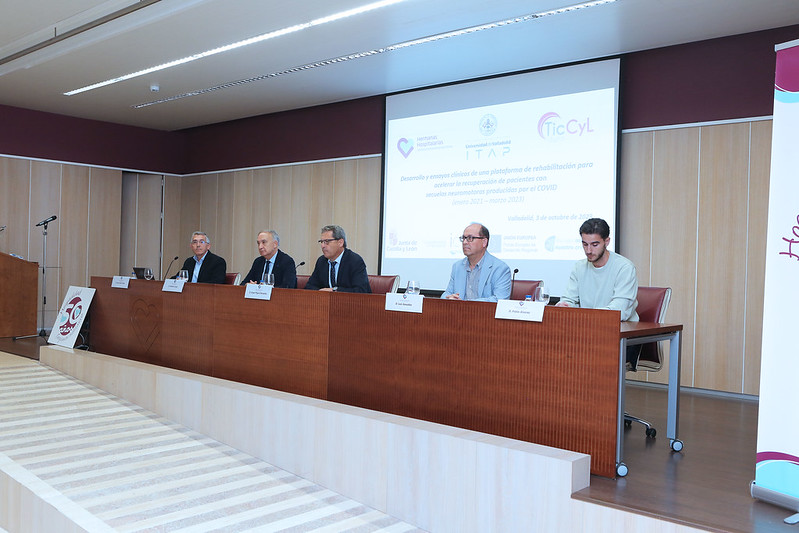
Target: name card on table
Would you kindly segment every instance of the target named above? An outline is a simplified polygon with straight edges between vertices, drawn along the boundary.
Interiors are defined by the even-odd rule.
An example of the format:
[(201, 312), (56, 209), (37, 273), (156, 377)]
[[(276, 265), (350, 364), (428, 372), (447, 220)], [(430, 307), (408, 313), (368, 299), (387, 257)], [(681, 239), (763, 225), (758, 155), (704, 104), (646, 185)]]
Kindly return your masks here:
[(170, 279), (165, 280), (162, 288), (162, 292), (171, 292), (182, 293), (186, 280)]
[(499, 300), (496, 307), (495, 318), (500, 319), (504, 319), (530, 321), (542, 322), (545, 304), (542, 302), (511, 300)]
[(423, 301), (424, 297), (421, 295), (413, 295), (393, 293), (386, 293), (385, 310), (390, 311), (410, 312), (417, 313), (422, 313)]
[(245, 291), (245, 298), (247, 299), (270, 300), (273, 287), (272, 285), (262, 284), (247, 284)]
[(131, 278), (127, 276), (113, 276), (111, 287), (115, 288), (119, 288), (126, 289), (129, 287), (129, 282)]

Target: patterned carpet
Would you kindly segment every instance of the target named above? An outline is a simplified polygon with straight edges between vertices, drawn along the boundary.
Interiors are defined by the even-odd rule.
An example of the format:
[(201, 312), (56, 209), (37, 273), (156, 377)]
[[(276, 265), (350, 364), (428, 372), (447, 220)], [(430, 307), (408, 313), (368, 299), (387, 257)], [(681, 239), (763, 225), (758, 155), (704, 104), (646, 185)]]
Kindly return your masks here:
[(66, 512), (89, 518), (83, 522), (93, 524), (92, 531), (144, 532), (257, 531), (401, 532), (420, 531), (412, 526), (208, 438), (118, 398), (36, 363), (20, 365), (0, 366), (0, 463), (24, 470), (35, 481), (37, 494), (47, 494), (50, 501)]

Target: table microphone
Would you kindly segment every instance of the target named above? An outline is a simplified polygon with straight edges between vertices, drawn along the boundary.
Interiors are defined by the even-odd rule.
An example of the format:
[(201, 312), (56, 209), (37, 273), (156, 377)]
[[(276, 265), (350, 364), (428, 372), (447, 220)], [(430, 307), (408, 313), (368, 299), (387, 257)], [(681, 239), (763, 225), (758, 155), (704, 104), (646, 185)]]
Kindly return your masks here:
[(1, 226), (0, 227), (0, 232), (4, 231), (5, 230), (7, 226), (5, 225)]
[(515, 276), (519, 271), (518, 267), (513, 270), (512, 281), (516, 280), (515, 279)]
[(176, 260), (180, 257), (176, 256), (175, 256), (170, 263), (165, 274), (164, 279), (168, 279), (168, 273), (171, 267), (175, 260)]
[(296, 269), (304, 265), (305, 265), (305, 261), (300, 262), (299, 264), (295, 265), (295, 271), (296, 273)]

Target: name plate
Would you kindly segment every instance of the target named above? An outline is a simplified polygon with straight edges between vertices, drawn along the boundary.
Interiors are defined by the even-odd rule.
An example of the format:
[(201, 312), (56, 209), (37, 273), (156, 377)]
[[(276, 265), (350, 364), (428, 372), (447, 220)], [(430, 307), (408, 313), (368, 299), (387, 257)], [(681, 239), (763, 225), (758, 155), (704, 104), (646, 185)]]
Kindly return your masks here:
[(422, 313), (424, 295), (412, 295), (393, 293), (386, 293), (385, 310), (390, 311), (410, 312), (417, 313)]
[(542, 322), (545, 305), (543, 302), (508, 300), (498, 300), (495, 313), (495, 319), (504, 319), (530, 321)]
[(129, 286), (129, 282), (131, 278), (127, 276), (113, 276), (112, 281), (111, 288), (118, 288), (127, 289)]
[(262, 284), (251, 284), (247, 283), (245, 291), (245, 298), (247, 299), (270, 300), (273, 287), (272, 285)]
[(168, 279), (164, 281), (162, 288), (162, 292), (171, 292), (182, 293), (186, 281), (182, 280), (174, 279)]

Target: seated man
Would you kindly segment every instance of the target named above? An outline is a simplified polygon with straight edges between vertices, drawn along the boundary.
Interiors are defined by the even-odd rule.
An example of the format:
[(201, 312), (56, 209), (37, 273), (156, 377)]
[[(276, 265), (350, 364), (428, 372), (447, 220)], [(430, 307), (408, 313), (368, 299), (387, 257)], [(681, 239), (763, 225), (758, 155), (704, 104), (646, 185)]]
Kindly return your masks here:
[(509, 267), (502, 261), (487, 252), (489, 237), (489, 230), (480, 223), (474, 223), (466, 227), (460, 239), (465, 258), (456, 262), (453, 266), (448, 286), (440, 298), (462, 300), (491, 301), (505, 300), (510, 298), (511, 290), (511, 273)]
[[(574, 266), (565, 293), (556, 305), (562, 307), (575, 307), (618, 310), (621, 314), (621, 321), (638, 321), (637, 309), (637, 297), (638, 285), (635, 266), (631, 261), (607, 249), (609, 242), (609, 225), (603, 219), (594, 218), (584, 221), (579, 230), (586, 259), (579, 260)], [(635, 369), (641, 346), (630, 346), (627, 352), (627, 361)]]
[(210, 251), (211, 244), (210, 239), (205, 232), (195, 231), (192, 236), (191, 245), (194, 255), (186, 259), (182, 267), (183, 270), (187, 270), (189, 275), (189, 281), (193, 283), (201, 283), (224, 284), (226, 275), (226, 261), (221, 257), (214, 254)]
[(365, 264), (361, 256), (347, 248), (345, 231), (338, 225), (328, 225), (321, 229), (320, 243), (322, 254), (317, 260), (314, 270), (304, 288), (311, 290), (371, 293), (370, 287)]
[(259, 233), (256, 242), (260, 256), (254, 260), (251, 269), (241, 284), (266, 282), (268, 274), (274, 274), (274, 287), (281, 288), (297, 288), (297, 283), (295, 262), (290, 256), (279, 249), (280, 237), (274, 230), (267, 230)]

